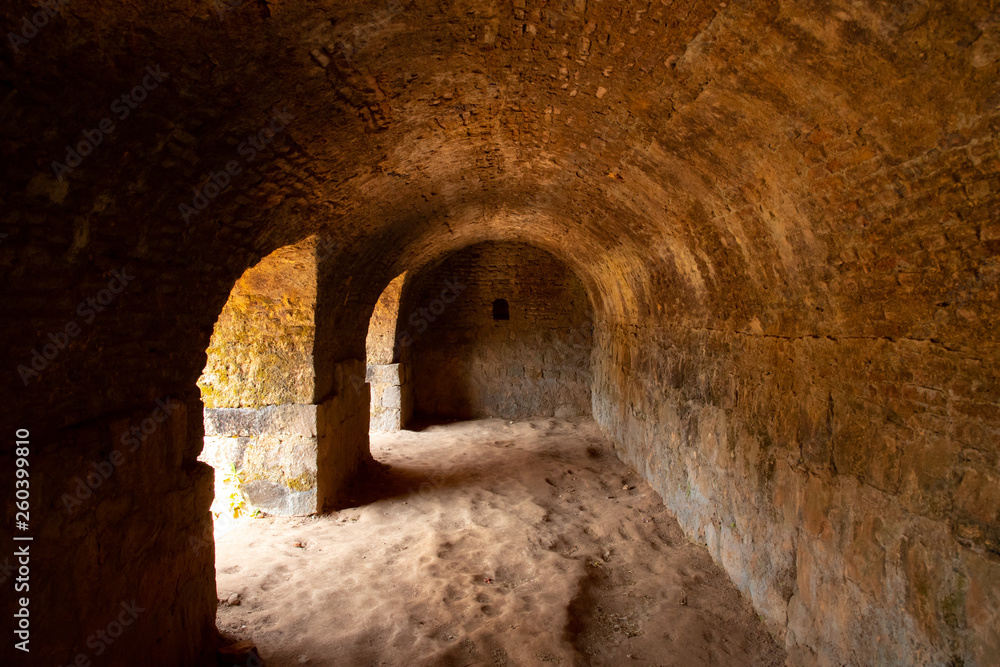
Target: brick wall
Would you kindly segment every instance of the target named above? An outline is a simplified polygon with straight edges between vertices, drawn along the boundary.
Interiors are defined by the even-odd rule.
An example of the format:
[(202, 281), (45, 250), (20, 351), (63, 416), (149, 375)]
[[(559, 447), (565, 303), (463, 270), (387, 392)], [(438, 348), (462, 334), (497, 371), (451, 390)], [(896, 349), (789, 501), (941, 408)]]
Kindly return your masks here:
[[(754, 291), (745, 283), (726, 284), (721, 263), (715, 265), (715, 284), (702, 286), (703, 303), (716, 304), (711, 313), (690, 307), (630, 324), (603, 320), (598, 329), (595, 360), (595, 417), (620, 444), (620, 456), (650, 480), (691, 537), (703, 544), (784, 639), (796, 664), (993, 664), (1000, 650), (1000, 460), (1000, 413), (997, 406), (996, 342), (977, 333), (997, 304), (997, 242), (992, 231), (998, 184), (995, 138), (953, 139), (901, 165), (875, 160), (825, 170), (812, 181), (820, 189), (792, 206), (812, 213), (813, 235), (824, 238), (822, 260), (795, 243), (797, 261), (812, 255), (778, 297), (756, 293), (754, 298), (733, 298)], [(821, 145), (832, 154), (855, 140), (828, 132), (796, 144), (805, 155)], [(728, 228), (773, 225), (759, 210), (748, 209), (724, 216)], [(699, 287), (678, 280), (674, 293), (693, 301)], [(843, 208), (839, 219), (818, 215), (831, 197)]]
[[(317, 274), (314, 361), (318, 426), (353, 453), (344, 460), (334, 440), (320, 448), (338, 471), (352, 471), (362, 450), (369, 398), (337, 392), (340, 363), (364, 360), (365, 331), (379, 293), (397, 274), (484, 240), (529, 242), (564, 259), (589, 290), (599, 323), (594, 374), (595, 414), (697, 540), (701, 538), (805, 663), (995, 664), (1000, 661), (1000, 559), (996, 549), (998, 302), (998, 20), (991, 2), (763, 2), (388, 3), (377, 10), (360, 3), (237, 3), (220, 17), (206, 4), (138, 15), (131, 4), (78, 0), (4, 60), (0, 228), (0, 331), (8, 356), (0, 412), (7, 427), (32, 429), (40, 548), (33, 553), (34, 605), (56, 612), (38, 618), (39, 659), (67, 663), (124, 598), (149, 590), (157, 609), (114, 648), (118, 662), (194, 664), (209, 652), (214, 610), (210, 550), (187, 551), (189, 540), (210, 536), (208, 471), (195, 460), (203, 438), (196, 387), (213, 328), (236, 280), (263, 256), (318, 232), (335, 243)], [(189, 427), (155, 442), (93, 511), (62, 519), (59, 494), (78, 472), (119, 445), (118, 420), (142, 419), (164, 395), (186, 403)], [(149, 64), (171, 76), (74, 170), (59, 181), (49, 166), (109, 114), (109, 102), (141, 81)], [(188, 222), (177, 211), (234, 159), (243, 173)], [(297, 116), (251, 163), (237, 147), (267, 124), (277, 105)], [(116, 270), (135, 278), (89, 321), (77, 305), (102, 293)], [(36, 356), (71, 323), (82, 329), (47, 359)], [(16, 32), (29, 9), (8, 2), (2, 22)], [(317, 479), (332, 497), (339, 478)], [(0, 646), (0, 660), (15, 661), (10, 643)], [(0, 534), (9, 543), (11, 510)], [(0, 470), (14, 468), (6, 447)]]
[[(590, 357), (592, 340), (590, 303), (579, 280), (550, 254), (522, 243), (483, 243), (464, 249), (418, 275), (404, 293), (397, 336), (400, 347), (410, 347), (415, 411), (419, 413), (450, 417), (491, 417), (520, 418), (538, 416), (571, 417), (590, 413)], [(493, 320), (493, 301), (505, 298), (509, 307), (509, 321)]]

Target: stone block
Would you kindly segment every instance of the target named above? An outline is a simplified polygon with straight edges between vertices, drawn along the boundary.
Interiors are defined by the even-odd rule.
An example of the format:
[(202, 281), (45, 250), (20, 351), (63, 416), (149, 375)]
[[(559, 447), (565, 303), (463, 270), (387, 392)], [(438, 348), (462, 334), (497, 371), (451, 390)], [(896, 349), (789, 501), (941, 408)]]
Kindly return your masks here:
[(204, 413), (204, 427), (206, 436), (241, 437), (255, 436), (259, 434), (259, 425), (258, 421), (259, 413), (256, 409), (236, 408), (205, 408)]
[[(316, 429), (317, 405), (276, 405), (258, 409), (205, 409), (205, 446), (199, 458), (216, 469), (216, 489), (222, 490), (231, 465), (242, 472), (244, 481), (243, 490), (248, 503), (253, 507), (277, 515), (301, 515), (315, 512), (317, 444)], [(220, 494), (213, 506), (214, 511), (228, 511), (228, 501)]]
[(244, 484), (242, 488), (248, 501), (253, 507), (258, 508), (270, 514), (289, 516), (303, 516), (312, 514), (317, 511), (316, 502), (316, 488), (303, 491), (296, 491), (289, 488), (285, 485), (268, 480), (258, 479)]
[(403, 382), (402, 364), (372, 364), (367, 366), (366, 377), (367, 382), (372, 384), (401, 385)]
[(317, 406), (309, 404), (289, 404), (283, 405), (267, 406), (259, 410), (258, 428), (261, 435), (300, 435), (315, 437), (316, 433), (316, 416)]
[(382, 393), (381, 404), (384, 408), (399, 410), (402, 404), (402, 391), (400, 386), (389, 386), (385, 387)]
[(401, 428), (401, 414), (399, 410), (382, 408), (372, 411), (370, 426), (370, 432), (379, 432), (386, 433), (399, 431)]

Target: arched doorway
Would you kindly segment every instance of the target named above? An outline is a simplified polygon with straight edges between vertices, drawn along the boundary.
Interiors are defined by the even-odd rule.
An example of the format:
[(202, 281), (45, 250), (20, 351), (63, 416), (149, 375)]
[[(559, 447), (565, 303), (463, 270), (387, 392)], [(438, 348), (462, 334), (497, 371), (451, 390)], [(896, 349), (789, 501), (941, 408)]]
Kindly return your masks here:
[(570, 418), (591, 415), (591, 354), (593, 347), (593, 314), (590, 300), (580, 279), (555, 256), (528, 243), (487, 241), (463, 248), (424, 268), (405, 284), (400, 309), (409, 316), (399, 318), (398, 338), (410, 361), (415, 414), (434, 419), (469, 419), (495, 417), (518, 420), (536, 417)]
[(236, 283), (216, 323), (207, 352), (207, 363), (198, 383), (204, 405), (205, 446), (199, 459), (214, 466), (216, 491), (213, 507), (217, 535), (232, 526), (233, 521), (260, 511), (275, 515), (305, 515), (317, 512), (317, 406), (313, 404), (315, 377), (313, 358), (316, 293), (316, 238), (278, 249), (247, 270)]
[(370, 432), (393, 432), (404, 428), (412, 413), (412, 390), (409, 365), (403, 357), (407, 351), (395, 338), (399, 313), (400, 300), (407, 274), (404, 272), (391, 281), (378, 299), (370, 320), (366, 343), (367, 380), (371, 388), (371, 409)]

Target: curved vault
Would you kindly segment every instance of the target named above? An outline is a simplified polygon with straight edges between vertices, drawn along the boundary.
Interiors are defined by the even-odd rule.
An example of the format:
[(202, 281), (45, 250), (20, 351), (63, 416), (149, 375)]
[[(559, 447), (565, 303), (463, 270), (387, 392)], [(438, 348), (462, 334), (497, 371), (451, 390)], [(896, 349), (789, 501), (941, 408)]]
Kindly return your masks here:
[[(917, 653), (936, 663), (996, 663), (999, 620), (997, 342), (990, 329), (998, 307), (998, 21), (991, 3), (777, 2), (405, 2), (373, 6), (336, 0), (234, 3), (218, 13), (209, 3), (178, 0), (162, 11), (80, 0), (65, 5), (39, 34), (0, 57), (2, 211), (3, 339), (10, 342), (4, 423), (27, 424), (50, 457), (39, 462), (53, 555), (105, 540), (67, 566), (52, 555), (38, 561), (62, 600), (38, 629), (87, 629), (136, 590), (149, 591), (148, 631), (133, 649), (161, 644), (164, 664), (190, 663), (210, 644), (213, 604), (210, 550), (192, 550), (206, 534), (209, 479), (196, 460), (202, 436), (197, 382), (215, 322), (235, 281), (264, 255), (315, 234), (323, 240), (317, 296), (316, 404), (336, 398), (349, 361), (364, 359), (364, 328), (381, 288), (393, 277), (454, 248), (488, 238), (528, 241), (557, 255), (583, 279), (596, 310), (595, 417), (622, 446), (622, 456), (652, 481), (693, 539), (701, 540), (804, 661), (906, 662)], [(58, 508), (61, 491), (167, 397), (179, 406), (131, 460), (137, 474), (116, 476), (117, 499), (157, 494), (160, 503), (65, 517)], [(50, 168), (109, 114), (109, 103), (147, 77), (149, 66), (169, 75), (60, 181)], [(116, 271), (129, 281), (91, 320), (78, 306), (106, 290)], [(46, 647), (39, 659), (64, 660), (78, 638), (53, 631), (66, 645)], [(205, 195), (232, 161), (240, 171), (215, 197)], [(71, 322), (81, 329), (63, 349), (46, 347)], [(21, 25), (21, 8), (1, 9), (7, 26)], [(282, 118), (277, 135), (259, 134), (278, 113)], [(178, 207), (202, 203), (186, 222)], [(268, 143), (248, 151), (251, 135)]]

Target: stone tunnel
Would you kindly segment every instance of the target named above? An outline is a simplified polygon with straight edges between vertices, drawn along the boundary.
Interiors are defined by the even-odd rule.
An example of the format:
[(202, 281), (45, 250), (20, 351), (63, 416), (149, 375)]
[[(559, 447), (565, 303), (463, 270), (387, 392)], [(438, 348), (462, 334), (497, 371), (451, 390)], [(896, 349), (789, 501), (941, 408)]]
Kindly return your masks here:
[[(213, 470), (199, 458), (224, 435), (285, 449), (257, 456), (259, 502), (282, 514), (322, 514), (349, 505), (352, 485), (371, 460), (369, 430), (399, 430), (416, 412), (451, 419), (593, 419), (623, 462), (652, 487), (683, 530), (724, 571), (795, 665), (995, 665), (1000, 663), (1000, 139), (1000, 9), (995, 2), (604, 0), (374, 0), (175, 0), (141, 3), (56, 2), (3, 4), (0, 272), (3, 276), (3, 494), (4, 664), (175, 665), (215, 664), (217, 599), (212, 520)], [(142, 619), (99, 658), (91, 636), (137, 599)], [(30, 549), (30, 565), (18, 575), (16, 549)]]

